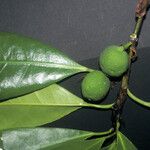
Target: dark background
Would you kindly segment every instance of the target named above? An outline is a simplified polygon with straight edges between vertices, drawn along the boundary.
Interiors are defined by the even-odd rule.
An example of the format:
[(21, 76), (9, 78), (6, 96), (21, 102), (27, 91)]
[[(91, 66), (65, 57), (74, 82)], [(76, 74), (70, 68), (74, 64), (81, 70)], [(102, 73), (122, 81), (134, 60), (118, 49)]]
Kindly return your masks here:
[[(35, 38), (45, 43), (50, 44), (60, 49), (72, 58), (84, 65), (98, 69), (98, 65), (97, 58), (102, 49), (111, 44), (120, 44), (129, 40), (129, 35), (133, 30), (135, 21), (134, 14), (135, 6), (138, 0), (63, 0), (11, 0), (0, 0), (0, 30), (3, 31), (15, 32)], [(134, 64), (132, 73), (130, 86), (133, 92), (140, 97), (147, 100), (150, 98), (149, 94), (150, 88), (149, 89), (150, 79), (149, 80), (150, 72), (150, 63), (149, 59), (150, 53), (150, 48), (145, 48), (150, 46), (150, 12), (149, 12), (143, 26), (140, 38), (138, 52), (139, 56), (138, 61)], [(122, 130), (133, 142), (140, 149), (147, 149), (150, 145), (150, 111), (128, 100), (125, 106), (123, 118), (124, 123)], [(111, 127), (110, 115), (111, 117), (111, 112), (88, 109), (82, 109), (59, 121), (54, 122), (51, 126), (65, 127), (96, 131), (104, 131)], [(73, 77), (60, 84), (78, 95), (80, 95), (80, 83), (82, 80), (84, 74)], [(118, 87), (118, 82), (107, 98), (113, 100), (116, 95)]]

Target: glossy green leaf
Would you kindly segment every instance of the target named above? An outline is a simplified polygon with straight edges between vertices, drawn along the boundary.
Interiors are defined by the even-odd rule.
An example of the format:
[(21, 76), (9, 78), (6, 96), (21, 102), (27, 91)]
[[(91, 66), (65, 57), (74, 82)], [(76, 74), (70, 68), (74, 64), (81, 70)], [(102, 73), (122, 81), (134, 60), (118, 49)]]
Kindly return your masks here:
[(0, 126), (0, 130), (9, 129), (9, 128), (28, 127), (33, 127), (52, 122), (63, 117), (76, 110), (82, 107), (90, 107), (107, 109), (112, 107), (113, 104), (107, 105), (96, 105), (88, 103), (87, 103), (80, 98), (74, 95), (70, 92), (60, 86), (56, 84), (47, 87), (43, 89), (24, 96), (18, 97), (14, 99), (11, 99), (7, 101), (0, 103), (0, 122), (1, 120)]
[(2, 137), (3, 147), (5, 150), (40, 150), (38, 149), (43, 150), (100, 150), (101, 147), (105, 139), (105, 137), (101, 138), (91, 139), (86, 139), (92, 136), (97, 135), (97, 133), (84, 131), (78, 130), (69, 129), (55, 128), (34, 128), (32, 129), (21, 129), (9, 131), (5, 131), (2, 133)]
[(77, 73), (82, 72), (88, 71), (88, 68), (80, 65), (69, 58), (57, 49), (41, 43), (41, 42), (26, 37), (11, 33), (0, 33), (0, 100), (6, 99), (18, 96), (32, 92), (47, 86), (53, 83), (55, 83), (67, 77)]
[(120, 132), (118, 131), (116, 139), (113, 141), (113, 143), (106, 147), (102, 148), (102, 150), (137, 150), (137, 149), (131, 141), (124, 135)]

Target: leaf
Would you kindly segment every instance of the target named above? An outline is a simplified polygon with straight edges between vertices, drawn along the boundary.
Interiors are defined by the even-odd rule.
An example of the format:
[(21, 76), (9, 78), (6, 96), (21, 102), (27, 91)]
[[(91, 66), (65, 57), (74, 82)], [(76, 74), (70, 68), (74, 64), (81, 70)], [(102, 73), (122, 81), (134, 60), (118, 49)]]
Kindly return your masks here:
[(69, 58), (57, 49), (41, 43), (41, 42), (26, 37), (11, 33), (2, 33), (1, 31), (0, 36), (0, 100), (7, 99), (15, 97), (32, 92), (47, 86), (53, 83), (55, 83), (65, 78), (75, 74), (81, 72), (89, 71), (89, 69), (85, 67), (80, 65)]
[(23, 127), (33, 127), (41, 125), (52, 122), (61, 118), (78, 109), (82, 107), (87, 107), (102, 108), (106, 109), (111, 108), (113, 104), (103, 105), (97, 105), (91, 104), (86, 102), (80, 98), (74, 95), (70, 92), (60, 86), (56, 84), (47, 87), (43, 89), (24, 96), (18, 97), (14, 99), (11, 99), (7, 101), (0, 103), (0, 122), (1, 120), (0, 126), (0, 130)]
[(120, 149), (122, 148), (124, 150), (136, 150), (137, 149), (129, 139), (124, 135), (120, 132), (117, 133), (118, 142), (118, 146), (117, 144), (119, 150)]
[(37, 149), (44, 150), (57, 150), (61, 149), (62, 150), (99, 150), (103, 143), (105, 139), (105, 137), (88, 140), (86, 139), (88, 138), (95, 135), (96, 134), (97, 136), (97, 133), (84, 131), (78, 130), (69, 129), (55, 128), (33, 128), (29, 129), (21, 129), (9, 131), (6, 131), (2, 133), (3, 148), (6, 150), (39, 150)]
[(129, 139), (124, 135), (120, 132), (118, 130), (117, 137), (113, 142), (113, 143), (108, 146), (103, 148), (102, 150), (137, 150), (137, 149)]
[(69, 107), (67, 106), (78, 105), (84, 103), (83, 100), (75, 96), (59, 86), (55, 84), (48, 87), (30, 94), (20, 97), (1, 103), (0, 104), (0, 119), (1, 121), (0, 126), (0, 130), (9, 129), (9, 128), (28, 127), (32, 127), (37, 126), (51, 122), (52, 122), (80, 108), (79, 106), (77, 107)]

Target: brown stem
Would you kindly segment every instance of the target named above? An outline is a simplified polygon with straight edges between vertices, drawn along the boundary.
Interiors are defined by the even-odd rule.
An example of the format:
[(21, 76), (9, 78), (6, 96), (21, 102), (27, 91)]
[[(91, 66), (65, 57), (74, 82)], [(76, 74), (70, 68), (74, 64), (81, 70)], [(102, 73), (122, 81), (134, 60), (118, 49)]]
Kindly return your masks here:
[[(112, 120), (114, 128), (116, 129), (116, 125), (119, 121), (120, 123), (121, 114), (125, 103), (127, 98), (127, 91), (129, 80), (130, 73), (131, 69), (132, 59), (133, 58), (135, 53), (136, 53), (136, 48), (138, 40), (138, 35), (142, 25), (143, 17), (146, 14), (146, 10), (148, 6), (149, 5), (145, 2), (148, 2), (148, 0), (139, 0), (139, 3), (137, 4), (137, 8), (139, 7), (138, 5), (141, 5), (141, 9), (142, 8), (139, 14), (138, 20), (137, 20), (135, 28), (133, 34), (130, 35), (131, 40), (132, 44), (129, 50), (129, 67), (128, 71), (124, 74), (122, 78), (121, 85), (118, 96), (114, 105), (112, 113)], [(144, 15), (143, 14), (144, 11)], [(137, 11), (136, 12), (137, 14)]]
[(137, 43), (137, 42), (136, 40), (132, 41), (132, 45), (129, 50), (129, 66), (128, 71), (124, 74), (122, 78), (121, 85), (118, 96), (115, 103), (113, 108), (115, 108), (112, 111), (112, 118), (113, 126), (116, 130), (116, 126), (117, 122), (120, 122), (122, 111), (127, 98), (127, 91), (129, 80), (129, 79), (131, 68), (133, 53), (133, 48), (135, 52), (135, 50)]
[(142, 17), (146, 15), (146, 11), (148, 6), (150, 2), (150, 0), (138, 0), (138, 2), (136, 8), (136, 16), (138, 17)]

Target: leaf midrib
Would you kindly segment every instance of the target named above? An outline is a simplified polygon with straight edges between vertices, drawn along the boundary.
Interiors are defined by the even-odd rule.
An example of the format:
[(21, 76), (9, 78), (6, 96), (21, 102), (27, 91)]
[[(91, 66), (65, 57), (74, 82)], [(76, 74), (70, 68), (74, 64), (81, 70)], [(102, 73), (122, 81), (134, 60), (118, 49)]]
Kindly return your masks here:
[(37, 66), (37, 67), (42, 66), (56, 68), (71, 69), (83, 70), (85, 71), (89, 68), (87, 68), (76, 63), (68, 64), (62, 64), (50, 62), (46, 62), (34, 61), (35, 62), (29, 61), (0, 61), (0, 64), (5, 64), (5, 63), (7, 64), (16, 65), (20, 64), (19, 65)]
[(9, 103), (11, 104), (0, 104), (0, 108), (2, 106), (46, 106), (51, 107), (49, 106), (53, 107), (57, 106), (55, 107), (79, 107), (79, 108), (83, 106), (87, 106), (89, 105), (84, 105), (76, 104), (72, 105), (74, 104), (69, 105), (63, 104), (33, 104), (35, 103), (31, 104), (33, 103), (27, 104), (16, 103), (18, 104)]
[[(127, 149), (125, 147), (124, 139), (123, 141), (121, 133), (118, 133), (118, 141), (119, 139), (122, 146), (123, 150)], [(119, 141), (118, 142), (119, 144)]]

